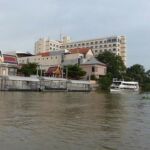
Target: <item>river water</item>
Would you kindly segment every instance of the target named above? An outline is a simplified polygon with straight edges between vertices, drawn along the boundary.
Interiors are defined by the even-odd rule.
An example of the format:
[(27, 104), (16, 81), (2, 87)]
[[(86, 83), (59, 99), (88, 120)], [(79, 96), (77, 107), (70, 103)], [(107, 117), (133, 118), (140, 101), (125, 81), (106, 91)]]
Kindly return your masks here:
[(86, 93), (67, 93), (59, 92), (61, 93), (49, 92), (44, 93), (28, 92), (0, 92), (0, 150), (72, 150), (146, 150), (150, 149), (150, 99), (142, 97), (149, 94), (135, 94), (131, 93), (125, 94), (109, 94), (96, 92)]

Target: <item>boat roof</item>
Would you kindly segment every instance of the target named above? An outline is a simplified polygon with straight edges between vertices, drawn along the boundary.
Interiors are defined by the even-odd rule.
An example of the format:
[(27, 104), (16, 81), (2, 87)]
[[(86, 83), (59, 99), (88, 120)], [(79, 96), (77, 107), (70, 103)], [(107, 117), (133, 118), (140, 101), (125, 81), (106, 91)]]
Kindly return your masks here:
[(112, 81), (114, 82), (112, 83), (119, 82), (130, 84), (138, 84), (138, 82), (132, 81)]

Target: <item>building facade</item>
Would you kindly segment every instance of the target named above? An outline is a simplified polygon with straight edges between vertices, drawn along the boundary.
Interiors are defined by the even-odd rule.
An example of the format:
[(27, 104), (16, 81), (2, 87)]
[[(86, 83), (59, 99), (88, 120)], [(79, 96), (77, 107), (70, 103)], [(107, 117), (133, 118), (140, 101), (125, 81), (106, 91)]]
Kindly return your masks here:
[(22, 64), (33, 63), (37, 63), (40, 67), (41, 70), (46, 70), (51, 66), (56, 66), (61, 64), (62, 60), (62, 55), (64, 51), (58, 51), (54, 52), (48, 52), (42, 53), (38, 55), (25, 57), (20, 57), (16, 59), (18, 59), (18, 63), (21, 65)]
[[(126, 49), (126, 40), (125, 36), (114, 36), (110, 37), (101, 38), (86, 40), (71, 42), (70, 39), (68, 38), (62, 38), (66, 40), (64, 41), (63, 40), (63, 45), (60, 47), (64, 49), (83, 48), (91, 48), (95, 56), (96, 56), (101, 53), (105, 51), (109, 51), (112, 52), (117, 55), (121, 56), (122, 59), (125, 65), (126, 65), (127, 58)], [(67, 39), (68, 39), (69, 39), (68, 42)]]
[(86, 40), (78, 41), (74, 41), (72, 42), (70, 37), (68, 36), (66, 36), (62, 38), (62, 41), (50, 40), (45, 38), (41, 39), (38, 40), (35, 44), (35, 54), (36, 54), (49, 51), (56, 51), (62, 49), (67, 49), (84, 48), (91, 48), (94, 54), (94, 56), (96, 56), (101, 53), (105, 51), (109, 51), (112, 52), (117, 55), (121, 56), (122, 59), (125, 65), (126, 65), (127, 58), (126, 49), (126, 40), (125, 36), (116, 36), (100, 38)]
[(98, 79), (102, 76), (105, 76), (107, 72), (107, 68), (106, 64), (103, 63), (98, 61), (96, 58), (89, 58), (87, 61), (81, 64), (80, 63), (80, 67), (86, 72), (86, 76), (85, 74), (86, 79), (89, 79), (93, 76)]
[(0, 50), (0, 76), (17, 75), (15, 74), (17, 74), (17, 70), (18, 66), (17, 57), (13, 55), (3, 54), (2, 54)]
[(35, 48), (34, 53), (37, 54), (49, 51), (55, 51), (60, 50), (60, 48), (62, 44), (61, 42), (54, 40), (52, 40), (44, 38), (40, 38), (39, 40), (35, 42)]

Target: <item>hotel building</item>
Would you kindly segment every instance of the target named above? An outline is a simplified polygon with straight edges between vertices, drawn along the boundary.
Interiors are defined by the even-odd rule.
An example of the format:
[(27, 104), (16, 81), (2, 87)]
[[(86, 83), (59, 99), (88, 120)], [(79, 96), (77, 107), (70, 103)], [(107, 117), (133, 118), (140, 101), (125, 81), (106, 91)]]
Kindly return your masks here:
[(61, 48), (66, 49), (83, 48), (91, 48), (95, 56), (96, 56), (101, 53), (105, 51), (109, 51), (115, 53), (117, 55), (121, 56), (121, 57), (125, 65), (126, 63), (126, 40), (125, 36), (113, 36), (111, 37), (100, 38), (94, 39), (86, 40), (71, 42), (70, 38), (68, 37), (64, 37), (63, 40), (63, 46), (62, 44)]
[(35, 48), (34, 53), (37, 54), (50, 51), (55, 51), (60, 50), (60, 48), (62, 44), (61, 42), (54, 40), (52, 40), (44, 38), (40, 38), (39, 40), (35, 42)]
[(89, 48), (93, 50), (94, 56), (96, 56), (101, 53), (105, 51), (109, 51), (112, 52), (117, 55), (121, 56), (122, 59), (125, 65), (126, 65), (127, 56), (126, 53), (126, 40), (125, 36), (114, 36), (102, 38), (91, 39), (87, 40), (75, 41), (71, 41), (70, 37), (68, 36), (64, 36), (61, 42), (59, 41), (52, 40), (46, 39), (39, 39), (35, 44), (35, 54), (36, 54), (49, 51), (56, 51), (62, 49), (68, 49), (68, 50), (76, 48)]

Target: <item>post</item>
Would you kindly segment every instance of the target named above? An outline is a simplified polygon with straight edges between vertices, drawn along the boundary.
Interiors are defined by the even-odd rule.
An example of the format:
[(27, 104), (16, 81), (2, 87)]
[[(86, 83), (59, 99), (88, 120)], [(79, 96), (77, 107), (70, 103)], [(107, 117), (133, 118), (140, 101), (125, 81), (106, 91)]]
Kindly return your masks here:
[(68, 67), (66, 67), (66, 80), (68, 77)]
[(64, 74), (63, 70), (64, 68), (63, 67), (61, 68), (62, 72), (62, 79), (63, 77), (63, 72)]
[(39, 66), (37, 66), (37, 72), (36, 73), (38, 78), (38, 70)]

